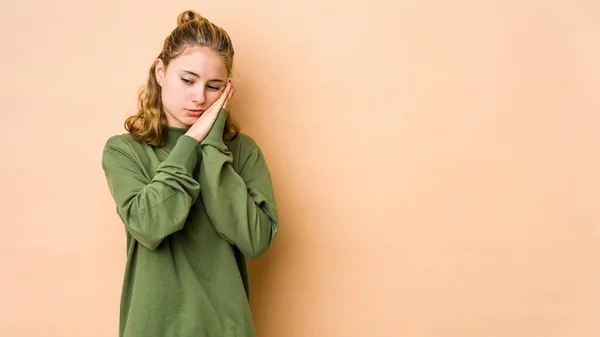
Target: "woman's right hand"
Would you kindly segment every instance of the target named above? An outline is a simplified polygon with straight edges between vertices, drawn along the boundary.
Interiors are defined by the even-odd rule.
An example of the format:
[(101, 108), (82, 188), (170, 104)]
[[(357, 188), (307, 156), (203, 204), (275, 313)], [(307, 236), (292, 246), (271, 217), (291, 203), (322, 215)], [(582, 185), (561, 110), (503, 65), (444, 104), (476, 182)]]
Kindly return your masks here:
[(188, 130), (185, 134), (192, 137), (199, 142), (200, 142), (208, 135), (219, 114), (219, 112), (222, 108), (226, 108), (229, 100), (232, 96), (235, 90), (232, 85), (231, 81), (228, 82), (221, 95), (198, 119)]

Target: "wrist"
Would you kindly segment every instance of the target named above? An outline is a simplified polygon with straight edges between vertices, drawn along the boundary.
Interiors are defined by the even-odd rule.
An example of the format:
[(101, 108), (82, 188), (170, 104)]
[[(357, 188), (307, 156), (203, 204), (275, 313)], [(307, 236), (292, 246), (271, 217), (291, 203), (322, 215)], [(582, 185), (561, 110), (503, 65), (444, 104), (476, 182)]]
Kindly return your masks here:
[(203, 139), (204, 140), (215, 142), (222, 142), (223, 137), (223, 133), (225, 129), (225, 125), (227, 117), (228, 112), (225, 108), (221, 108), (215, 121), (208, 133)]

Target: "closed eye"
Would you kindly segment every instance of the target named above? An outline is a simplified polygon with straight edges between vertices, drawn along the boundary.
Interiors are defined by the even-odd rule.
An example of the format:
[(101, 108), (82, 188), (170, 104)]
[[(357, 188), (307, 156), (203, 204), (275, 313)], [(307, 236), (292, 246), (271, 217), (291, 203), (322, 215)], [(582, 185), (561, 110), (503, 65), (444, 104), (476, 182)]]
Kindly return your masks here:
[(181, 78), (181, 79), (184, 83), (188, 85), (192, 85), (194, 82), (191, 80), (185, 78)]

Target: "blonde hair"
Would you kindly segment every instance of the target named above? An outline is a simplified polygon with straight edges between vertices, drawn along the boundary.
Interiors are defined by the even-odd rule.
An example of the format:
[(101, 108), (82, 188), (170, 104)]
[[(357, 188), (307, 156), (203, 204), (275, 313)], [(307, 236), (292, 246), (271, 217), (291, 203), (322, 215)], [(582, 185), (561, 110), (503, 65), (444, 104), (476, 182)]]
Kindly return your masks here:
[[(203, 17), (198, 12), (187, 10), (178, 15), (177, 26), (164, 41), (163, 48), (158, 57), (163, 63), (166, 68), (172, 60), (180, 55), (189, 47), (202, 47), (210, 49), (223, 59), (229, 76), (232, 72), (234, 52), (233, 45), (227, 32)], [(156, 63), (154, 63), (149, 71), (147, 83), (140, 89), (138, 97), (138, 112), (125, 120), (125, 128), (131, 135), (133, 139), (158, 147), (164, 145), (167, 125), (166, 115), (163, 109), (161, 95), (161, 88), (158, 84), (155, 73)], [(223, 140), (227, 143), (239, 133), (239, 128), (232, 119), (228, 110), (223, 136)]]

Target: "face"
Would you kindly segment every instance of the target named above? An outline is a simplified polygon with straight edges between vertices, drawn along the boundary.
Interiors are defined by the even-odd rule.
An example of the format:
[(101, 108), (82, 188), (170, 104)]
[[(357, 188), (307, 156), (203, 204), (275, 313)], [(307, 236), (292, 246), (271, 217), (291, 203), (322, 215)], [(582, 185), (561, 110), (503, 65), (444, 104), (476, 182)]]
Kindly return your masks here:
[(157, 60), (156, 69), (156, 78), (161, 88), (162, 102), (169, 126), (186, 128), (194, 124), (201, 114), (207, 109), (219, 98), (227, 83), (228, 73), (225, 64), (220, 56), (207, 48), (191, 48), (172, 60), (166, 69), (161, 59)]

